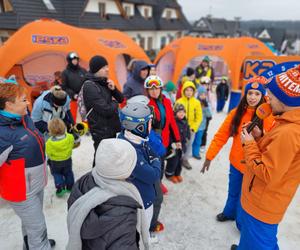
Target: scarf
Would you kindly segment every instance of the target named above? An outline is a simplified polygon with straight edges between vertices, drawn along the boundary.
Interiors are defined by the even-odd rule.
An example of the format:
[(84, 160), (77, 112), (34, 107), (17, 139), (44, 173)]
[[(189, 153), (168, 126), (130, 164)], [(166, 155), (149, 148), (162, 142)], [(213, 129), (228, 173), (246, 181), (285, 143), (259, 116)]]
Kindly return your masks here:
[[(128, 196), (136, 200), (139, 204), (143, 205), (143, 202), (139, 193), (135, 186), (131, 183), (121, 180), (117, 180), (105, 178), (98, 175), (95, 167), (92, 171), (93, 178), (98, 187), (95, 187), (75, 201), (70, 208), (67, 217), (67, 223), (68, 227), (69, 237), (68, 243), (66, 249), (69, 250), (82, 250), (82, 245), (80, 233), (82, 225), (85, 219), (91, 210), (101, 204), (105, 202), (111, 198), (119, 195), (123, 195)], [(136, 227), (141, 236), (139, 244), (140, 249), (149, 250), (149, 231), (146, 220), (144, 208), (142, 209), (138, 209), (137, 216), (137, 223)]]

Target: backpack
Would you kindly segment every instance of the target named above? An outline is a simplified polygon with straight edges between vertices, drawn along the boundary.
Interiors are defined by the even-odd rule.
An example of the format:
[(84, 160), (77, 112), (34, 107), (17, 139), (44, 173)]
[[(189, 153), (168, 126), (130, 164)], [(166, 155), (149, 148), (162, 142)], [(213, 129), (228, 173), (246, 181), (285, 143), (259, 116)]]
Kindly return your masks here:
[[(83, 121), (86, 121), (88, 117), (93, 110), (93, 108), (91, 108), (88, 112), (84, 103), (83, 93), (83, 89), (85, 85), (85, 83), (90, 82), (88, 83), (93, 83), (92, 81), (88, 80), (84, 82), (78, 95), (77, 102), (78, 109), (81, 117)], [(97, 85), (97, 84), (95, 85), (99, 88)]]

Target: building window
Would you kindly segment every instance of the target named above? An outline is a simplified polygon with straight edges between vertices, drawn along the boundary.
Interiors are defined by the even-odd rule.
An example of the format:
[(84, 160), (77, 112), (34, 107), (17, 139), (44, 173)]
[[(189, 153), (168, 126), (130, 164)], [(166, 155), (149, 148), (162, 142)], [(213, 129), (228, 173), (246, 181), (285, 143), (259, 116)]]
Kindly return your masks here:
[(52, 3), (51, 0), (43, 0), (43, 1), (45, 5), (49, 11), (55, 11), (55, 8)]
[(152, 37), (148, 37), (148, 42), (147, 40), (148, 46), (148, 50), (152, 50), (153, 48), (153, 38)]
[(105, 3), (103, 3), (99, 2), (98, 5), (100, 18), (103, 19), (106, 17), (106, 7)]
[(8, 40), (9, 37), (4, 36), (6, 37), (2, 36), (0, 36), (0, 45), (3, 44), (4, 44), (4, 42)]
[(145, 19), (149, 19), (150, 17), (149, 8), (144, 8), (144, 15)]
[(169, 20), (171, 19), (172, 15), (172, 11), (170, 10), (166, 10), (166, 19)]
[(145, 49), (145, 38), (144, 37), (140, 37), (140, 47), (144, 49)]
[(0, 0), (0, 13), (13, 11), (13, 8), (9, 0)]
[(166, 37), (162, 36), (161, 39), (161, 44), (160, 48), (163, 49), (165, 47), (166, 43)]
[(126, 17), (130, 17), (131, 15), (131, 10), (130, 6), (124, 6), (124, 10), (126, 15)]

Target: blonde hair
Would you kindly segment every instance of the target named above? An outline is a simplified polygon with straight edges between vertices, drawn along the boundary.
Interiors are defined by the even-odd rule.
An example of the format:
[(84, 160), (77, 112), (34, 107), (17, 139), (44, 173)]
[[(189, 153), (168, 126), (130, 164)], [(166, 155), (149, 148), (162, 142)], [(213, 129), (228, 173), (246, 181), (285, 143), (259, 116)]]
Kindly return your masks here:
[(48, 126), (49, 134), (52, 136), (57, 136), (64, 135), (66, 131), (66, 126), (64, 122), (59, 118), (54, 118), (48, 122)]

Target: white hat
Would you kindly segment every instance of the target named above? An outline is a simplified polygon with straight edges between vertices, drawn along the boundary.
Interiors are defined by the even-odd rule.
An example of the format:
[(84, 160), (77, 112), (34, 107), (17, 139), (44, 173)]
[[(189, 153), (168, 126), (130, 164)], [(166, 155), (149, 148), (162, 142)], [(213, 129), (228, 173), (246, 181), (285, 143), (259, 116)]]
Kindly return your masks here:
[(122, 139), (110, 138), (112, 139), (105, 139), (101, 141), (97, 150), (96, 154), (95, 163), (96, 173), (101, 176), (106, 178), (113, 179), (124, 179), (128, 178), (131, 174), (136, 165), (137, 157), (136, 151), (134, 147), (127, 141)]

